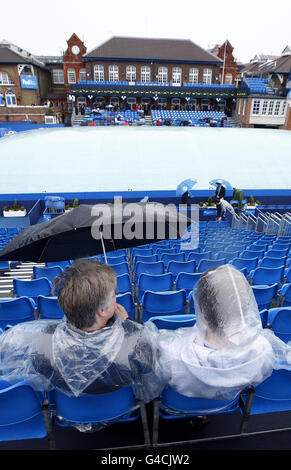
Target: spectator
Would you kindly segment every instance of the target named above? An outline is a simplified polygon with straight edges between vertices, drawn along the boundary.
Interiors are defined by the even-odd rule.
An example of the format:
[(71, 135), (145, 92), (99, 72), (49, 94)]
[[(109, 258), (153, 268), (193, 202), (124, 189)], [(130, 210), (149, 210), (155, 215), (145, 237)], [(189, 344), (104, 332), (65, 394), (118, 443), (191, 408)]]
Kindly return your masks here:
[(160, 364), (164, 380), (179, 393), (186, 396), (214, 399), (233, 399), (248, 385), (256, 386), (270, 376), (274, 369), (291, 369), (291, 347), (283, 342), (269, 329), (263, 329), (256, 301), (251, 288), (243, 274), (234, 267), (228, 264), (204, 272), (193, 291), (196, 319), (194, 327), (181, 328), (175, 331), (159, 330), (150, 322), (145, 323), (153, 332), (157, 334), (160, 351)]
[(116, 285), (116, 275), (112, 268), (93, 259), (86, 260), (81, 259), (71, 265), (54, 280), (53, 294), (57, 293), (59, 304), (65, 315), (64, 320), (41, 320), (15, 325), (0, 336), (1, 375), (3, 380), (12, 381), (21, 377), (32, 385), (37, 390), (51, 390), (55, 388), (69, 395), (79, 396), (81, 393), (96, 394), (111, 392), (132, 384), (136, 397), (147, 402), (158, 396), (162, 386), (157, 374), (157, 349), (153, 340), (145, 327), (129, 318), (124, 308), (116, 303), (115, 293)]

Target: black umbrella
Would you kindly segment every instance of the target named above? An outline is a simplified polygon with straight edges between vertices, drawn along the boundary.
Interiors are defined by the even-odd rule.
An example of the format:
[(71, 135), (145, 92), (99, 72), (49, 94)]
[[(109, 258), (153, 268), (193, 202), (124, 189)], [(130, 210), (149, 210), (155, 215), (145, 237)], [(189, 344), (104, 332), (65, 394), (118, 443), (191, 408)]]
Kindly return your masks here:
[(170, 238), (179, 238), (191, 223), (191, 219), (189, 219), (175, 208), (152, 202), (151, 203), (117, 204), (80, 205), (71, 211), (58, 216), (48, 221), (28, 227), (19, 233), (0, 253), (0, 260), (13, 261), (13, 260), (37, 262), (58, 261), (87, 257), (104, 253), (116, 250), (151, 243)]

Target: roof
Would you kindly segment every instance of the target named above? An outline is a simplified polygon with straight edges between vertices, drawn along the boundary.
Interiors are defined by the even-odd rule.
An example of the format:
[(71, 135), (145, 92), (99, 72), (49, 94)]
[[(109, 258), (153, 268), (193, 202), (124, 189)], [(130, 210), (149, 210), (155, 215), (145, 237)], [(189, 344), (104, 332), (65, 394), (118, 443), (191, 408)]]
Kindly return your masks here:
[(43, 68), (44, 64), (32, 54), (11, 43), (4, 40), (0, 42), (0, 63), (22, 64), (24, 63), (33, 64)]
[(113, 37), (98, 47), (85, 54), (83, 58), (114, 59), (126, 60), (126, 59), (170, 61), (193, 62), (220, 63), (222, 60), (189, 40), (171, 39), (154, 39), (142, 38), (120, 37)]

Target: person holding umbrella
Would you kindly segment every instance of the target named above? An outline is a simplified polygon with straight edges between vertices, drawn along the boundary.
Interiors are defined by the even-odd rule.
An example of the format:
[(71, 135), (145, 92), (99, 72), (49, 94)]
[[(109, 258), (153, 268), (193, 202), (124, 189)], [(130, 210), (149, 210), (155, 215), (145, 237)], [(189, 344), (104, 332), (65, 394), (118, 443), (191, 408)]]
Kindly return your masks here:
[(64, 313), (64, 318), (60, 320), (39, 320), (15, 325), (0, 336), (1, 380), (12, 382), (20, 378), (27, 381), (35, 389), (40, 391), (57, 389), (68, 395), (78, 396), (83, 393), (90, 394), (101, 394), (114, 391), (131, 384), (136, 397), (146, 403), (158, 396), (163, 387), (158, 371), (157, 350), (155, 340), (144, 326), (130, 319), (122, 306), (116, 303), (115, 293), (116, 285), (116, 275), (112, 268), (91, 258), (78, 260), (71, 265), (55, 279), (52, 293), (57, 294), (59, 304)]

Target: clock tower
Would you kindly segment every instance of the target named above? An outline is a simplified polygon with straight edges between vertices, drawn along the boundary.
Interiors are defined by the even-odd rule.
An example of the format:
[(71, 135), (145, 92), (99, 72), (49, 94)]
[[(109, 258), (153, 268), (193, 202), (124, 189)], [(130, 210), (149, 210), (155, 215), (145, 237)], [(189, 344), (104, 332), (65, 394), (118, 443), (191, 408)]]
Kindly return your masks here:
[(65, 83), (69, 90), (70, 85), (75, 83), (79, 83), (80, 80), (85, 79), (86, 73), (86, 68), (85, 64), (83, 60), (83, 56), (87, 50), (83, 43), (78, 36), (74, 33), (67, 41), (67, 48), (63, 55), (63, 63)]

